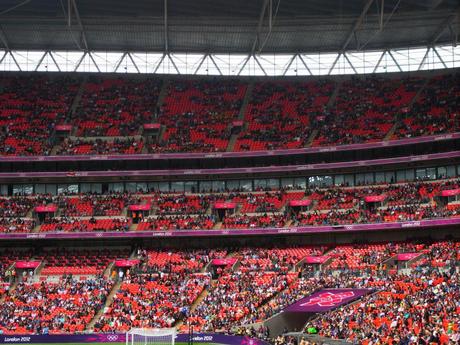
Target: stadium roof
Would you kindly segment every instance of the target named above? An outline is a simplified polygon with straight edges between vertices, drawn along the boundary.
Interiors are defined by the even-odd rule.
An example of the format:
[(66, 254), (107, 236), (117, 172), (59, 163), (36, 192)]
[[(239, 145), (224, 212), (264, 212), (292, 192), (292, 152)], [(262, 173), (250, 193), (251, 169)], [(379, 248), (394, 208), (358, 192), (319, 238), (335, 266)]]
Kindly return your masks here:
[(0, 5), (0, 48), (6, 50), (61, 50), (182, 52), (255, 54), (260, 53), (337, 52), (352, 50), (391, 49), (401, 47), (429, 46), (436, 44), (456, 44), (459, 34), (460, 1), (456, 0), (1, 0)]

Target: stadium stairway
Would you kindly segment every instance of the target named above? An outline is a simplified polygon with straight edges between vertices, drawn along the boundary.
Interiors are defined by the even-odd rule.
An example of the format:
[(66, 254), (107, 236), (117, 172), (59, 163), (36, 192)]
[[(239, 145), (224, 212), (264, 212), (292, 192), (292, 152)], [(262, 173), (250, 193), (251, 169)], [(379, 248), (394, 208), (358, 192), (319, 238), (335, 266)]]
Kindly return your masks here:
[[(420, 88), (417, 91), (409, 103), (407, 107), (409, 113), (415, 103), (418, 99), (421, 94), (431, 80), (431, 78), (426, 78), (424, 82)], [(400, 117), (395, 119), (396, 120), (393, 126), (388, 132), (385, 136), (383, 140), (387, 141), (392, 139), (394, 134), (398, 129), (401, 124), (401, 119)]]
[(100, 308), (97, 312), (93, 318), (88, 324), (86, 328), (86, 331), (93, 331), (95, 323), (99, 320), (104, 313), (105, 311), (112, 303), (116, 294), (121, 286), (122, 282), (123, 281), (117, 281), (112, 288), (112, 289), (107, 297), (106, 301), (103, 307)]
[(248, 85), (246, 91), (238, 116), (238, 120), (243, 121), (244, 121), (245, 117), (246, 109), (248, 105), (252, 98), (252, 94), (254, 87), (254, 81), (250, 81)]
[[(89, 76), (85, 76), (81, 81), (79, 88), (73, 101), (69, 111), (68, 118), (72, 118), (78, 107), (85, 88), (88, 77)], [(71, 134), (71, 135), (75, 135), (78, 129), (77, 127), (73, 127)]]
[(157, 103), (157, 105), (156, 105), (158, 109), (161, 109), (162, 106), (165, 98), (168, 94), (170, 83), (170, 81), (168, 80), (163, 80), (162, 87), (158, 96)]
[(337, 98), (337, 96), (340, 90), (342, 83), (342, 82), (340, 79), (336, 84), (336, 85), (333, 92), (328, 101), (326, 105), (326, 106), (328, 109), (334, 106)]
[(319, 131), (316, 129), (314, 130), (313, 130), (306, 142), (304, 147), (310, 147), (315, 139)]

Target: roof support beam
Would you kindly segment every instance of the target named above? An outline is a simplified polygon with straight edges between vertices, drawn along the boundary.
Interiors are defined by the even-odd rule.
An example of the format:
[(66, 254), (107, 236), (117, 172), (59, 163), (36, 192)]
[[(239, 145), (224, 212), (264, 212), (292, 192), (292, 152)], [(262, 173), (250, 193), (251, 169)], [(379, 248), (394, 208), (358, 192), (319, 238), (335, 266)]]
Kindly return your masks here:
[[(86, 34), (83, 26), (81, 20), (77, 6), (75, 0), (69, 0), (72, 2), (72, 6), (74, 10), (78, 25), (79, 25), (81, 33), (81, 39), (86, 50), (88, 51), (89, 49), (86, 37)], [(69, 17), (70, 15), (70, 7), (69, 9)]]
[(344, 52), (343, 54), (344, 58), (345, 58), (349, 65), (351, 67), (355, 74), (358, 74), (357, 71), (354, 66), (351, 62), (348, 57)]
[(266, 77), (267, 75), (267, 74), (265, 70), (255, 55), (254, 56), (253, 55), (254, 59), (260, 68), (263, 72)]
[(374, 68), (372, 73), (375, 73), (380, 65), (380, 64), (382, 60), (385, 55), (386, 51), (384, 50), (380, 56), (378, 61)]
[(195, 70), (193, 74), (196, 75), (200, 69), (207, 57), (207, 54), (204, 54)]
[(0, 60), (0, 65), (2, 63), (8, 53), (6, 50)]
[(166, 56), (166, 53), (164, 53), (158, 63), (153, 72), (155, 75), (156, 73), (163, 62)]
[(181, 74), (175, 62), (169, 53), (168, 52), (167, 56), (171, 62), (178, 75), (180, 75)]
[(56, 66), (59, 72), (61, 72), (61, 69), (59, 65), (56, 61), (51, 51), (50, 50), (49, 54), (51, 58)]
[(347, 38), (342, 45), (341, 49), (342, 51), (346, 49), (353, 38), (357, 30), (361, 25), (370, 7), (374, 1), (375, 0), (368, 0), (363, 9), (360, 15), (357, 19), (351, 30), (348, 35)]
[(298, 55), (299, 54), (294, 54), (289, 61), (285, 68), (283, 72), (283, 76), (287, 75), (286, 74), (293, 62), (296, 58)]
[(1, 25), (0, 26), (0, 40), (5, 48), (7, 49), (5, 50), (10, 50), (9, 46), (8, 41), (5, 34), (3, 29)]
[(45, 51), (45, 52), (39, 60), (34, 70), (36, 72), (42, 63), (44, 59), (48, 53), (48, 51)]
[(446, 28), (448, 28), (455, 19), (458, 16), (453, 14), (449, 16), (438, 26), (429, 43), (432, 46), (440, 39)]
[(167, 54), (169, 51), (169, 47), (168, 28), (168, 0), (164, 0), (164, 50)]
[(390, 49), (388, 52), (394, 62), (398, 68), (401, 73), (403, 71), (397, 60), (396, 60), (391, 51)]
[(79, 60), (76, 65), (73, 72), (76, 72), (80, 66), (87, 54), (87, 52), (84, 52), (84, 53)]
[(218, 65), (214, 59), (215, 58), (211, 55), (209, 55), (210, 60), (211, 60), (218, 71), (220, 75), (223, 75), (221, 71), (221, 70)]
[(257, 28), (255, 35), (254, 43), (253, 43), (249, 57), (255, 53), (257, 45), (258, 43), (260, 46), (260, 34), (262, 27), (263, 22), (265, 15), (265, 13), (269, 3), (272, 0), (264, 0), (261, 11), (259, 17)]
[(117, 63), (114, 69), (114, 72), (117, 72), (120, 66), (127, 54), (127, 52), (124, 52)]
[(330, 75), (337, 63), (339, 59), (342, 54), (343, 53), (339, 53), (334, 61), (328, 72), (328, 75)]
[(131, 54), (132, 53), (129, 53), (127, 54), (135, 68), (138, 74), (139, 73), (140, 75), (140, 71)]
[(447, 66), (446, 64), (439, 53), (435, 47), (433, 49), (435, 53), (436, 54), (443, 65), (445, 69), (446, 68), (447, 70)]
[(304, 66), (311, 76), (312, 75), (313, 75), (310, 69), (306, 63), (303, 57), (301, 57), (303, 56), (299, 54), (299, 57)]
[(9, 53), (17, 67), (18, 67), (19, 71), (23, 71), (22, 70), (15, 57), (11, 50), (10, 49)]
[(419, 65), (418, 70), (421, 70), (422, 67), (425, 63), (427, 57), (431, 49), (431, 47), (428, 47), (426, 51), (423, 58), (422, 59)]

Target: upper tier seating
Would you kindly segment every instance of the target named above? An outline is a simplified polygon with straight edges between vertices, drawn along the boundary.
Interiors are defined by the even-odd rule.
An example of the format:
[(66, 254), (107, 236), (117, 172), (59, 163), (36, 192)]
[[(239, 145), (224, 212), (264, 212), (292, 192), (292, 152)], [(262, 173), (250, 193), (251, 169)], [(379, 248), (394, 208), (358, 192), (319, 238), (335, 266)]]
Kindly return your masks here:
[(79, 82), (70, 77), (47, 77), (40, 75), (26, 76), (2, 76), (0, 84), (1, 89), (0, 96), (0, 155), (18, 156), (49, 155), (53, 145), (51, 138), (55, 125), (63, 122), (69, 110), (77, 91)]
[[(37, 74), (32, 76), (5, 75), (0, 82), (0, 155), (24, 156), (39, 155), (79, 155), (202, 152), (249, 151), (301, 148), (311, 146), (332, 146), (363, 143), (455, 132), (460, 131), (458, 116), (460, 73), (453, 73), (428, 77), (423, 75), (400, 78), (375, 76), (352, 77), (343, 80), (321, 79), (306, 81), (268, 81), (255, 83), (246, 108), (242, 109), (249, 83), (243, 80), (225, 79), (175, 79), (166, 81), (163, 102), (158, 103), (163, 84), (160, 78), (120, 78), (92, 76), (86, 81), (78, 75), (60, 77)], [(160, 124), (159, 135), (153, 138), (142, 137), (144, 124)], [(55, 130), (55, 125), (70, 125), (72, 137), (58, 140)], [(107, 141), (97, 137), (112, 137)]]
[(230, 80), (215, 81), (209, 80), (195, 80), (191, 81), (172, 81), (162, 107), (159, 122), (165, 126), (166, 130), (161, 141), (150, 146), (150, 152), (206, 152), (225, 151), (231, 134), (229, 127), (236, 118), (240, 109), (246, 90), (246, 85), (240, 81)]
[(77, 136), (86, 136), (90, 137), (103, 136), (123, 136), (139, 134), (140, 127), (144, 124), (154, 122), (157, 100), (161, 87), (161, 79), (147, 79), (109, 78), (97, 77), (91, 76), (85, 85), (79, 106), (72, 121), (77, 127)]

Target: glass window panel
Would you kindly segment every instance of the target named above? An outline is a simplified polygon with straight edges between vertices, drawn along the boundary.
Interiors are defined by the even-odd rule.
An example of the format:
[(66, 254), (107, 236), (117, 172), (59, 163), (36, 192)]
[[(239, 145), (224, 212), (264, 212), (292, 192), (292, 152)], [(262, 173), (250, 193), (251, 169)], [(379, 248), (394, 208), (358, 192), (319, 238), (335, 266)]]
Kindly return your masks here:
[(225, 181), (213, 181), (212, 184), (213, 191), (220, 192), (225, 191)]
[[(200, 192), (207, 192), (211, 191), (212, 187), (212, 181), (200, 181)], [(233, 182), (238, 182), (236, 181), (230, 181)]]
[(55, 184), (46, 184), (46, 192), (47, 194), (56, 195), (57, 193), (57, 185)]
[(447, 170), (446, 168), (447, 173), (447, 177), (453, 177), (457, 176), (456, 171), (456, 167), (454, 166), (447, 166)]
[(388, 183), (394, 183), (395, 181), (395, 172), (391, 171), (387, 171), (386, 173), (385, 171), (385, 182)]
[(134, 193), (137, 191), (137, 186), (136, 182), (127, 182), (125, 185), (125, 189), (127, 192)]
[(345, 181), (345, 185), (348, 186), (353, 186), (355, 185), (354, 180), (354, 175), (352, 174), (348, 174), (344, 176)]
[(110, 192), (124, 192), (124, 184), (122, 183), (109, 183), (109, 188), (108, 188)]
[(404, 170), (398, 170), (396, 173), (396, 181), (399, 182), (404, 182), (406, 179), (406, 175)]
[(305, 177), (300, 177), (302, 178), (295, 178), (294, 183), (294, 188), (302, 190), (307, 188), (307, 181)]
[(169, 182), (159, 182), (159, 190), (162, 192), (169, 192), (170, 190)]
[(380, 184), (385, 183), (385, 173), (383, 172), (376, 172), (375, 175), (375, 182), (376, 184)]
[(36, 184), (35, 187), (35, 193), (38, 194), (45, 194), (46, 192), (46, 185), (44, 184)]
[(171, 182), (171, 191), (174, 192), (183, 192), (184, 190), (184, 182), (180, 181), (181, 182)]
[(240, 183), (240, 189), (243, 191), (251, 191), (253, 190), (252, 185), (252, 181), (250, 180), (241, 180)]
[(345, 183), (344, 176), (345, 175), (335, 175), (334, 178), (334, 183), (336, 186), (340, 186), (344, 184)]
[(438, 167), (437, 171), (438, 173), (437, 172), (437, 177), (443, 179), (441, 178), (446, 178), (447, 176), (447, 171), (446, 167)]
[(194, 193), (198, 192), (198, 183), (195, 181), (186, 181), (184, 184), (184, 191), (188, 193)]
[(282, 178), (281, 181), (281, 187), (284, 188), (290, 189), (294, 188), (294, 179), (292, 178)]

